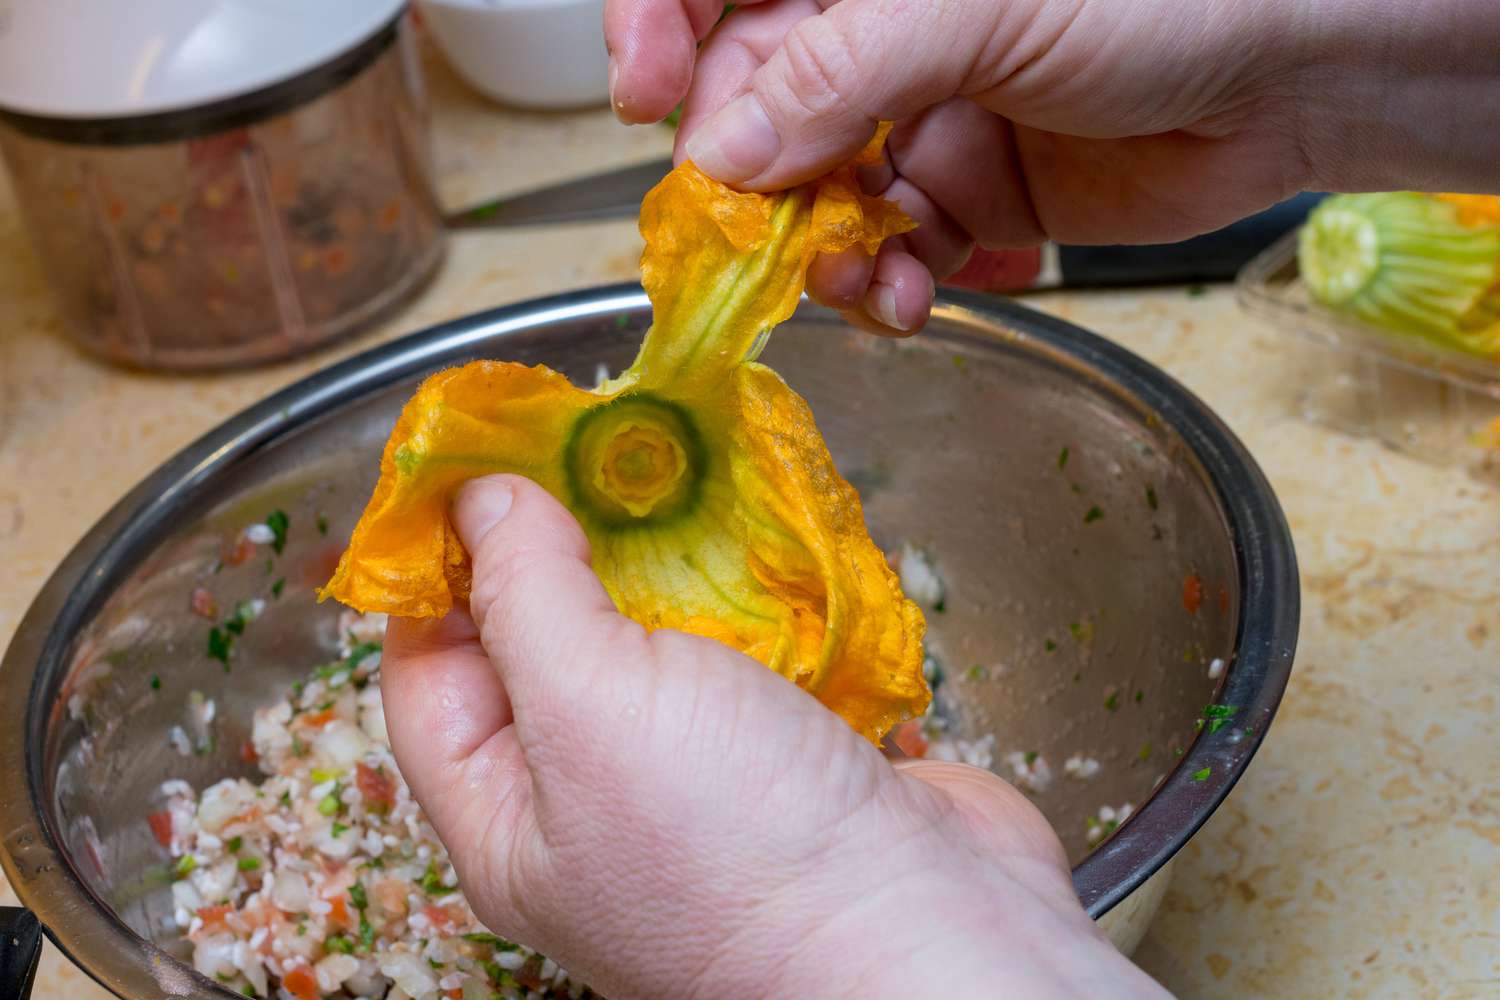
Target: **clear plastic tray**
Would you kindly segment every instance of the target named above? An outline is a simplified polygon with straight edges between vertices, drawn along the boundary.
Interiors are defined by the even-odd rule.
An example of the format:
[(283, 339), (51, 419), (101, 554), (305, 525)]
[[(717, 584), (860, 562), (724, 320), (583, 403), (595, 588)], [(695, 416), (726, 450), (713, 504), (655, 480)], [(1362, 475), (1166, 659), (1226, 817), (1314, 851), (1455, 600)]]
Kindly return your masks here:
[(1297, 271), (1297, 231), (1283, 237), (1244, 267), (1237, 280), (1238, 299), (1245, 310), (1269, 321), (1278, 328), (1298, 335), (1316, 351), (1299, 398), (1304, 418), (1355, 435), (1374, 438), (1407, 455), (1438, 464), (1496, 463), (1500, 456), (1476, 440), (1478, 433), (1500, 415), (1500, 364), (1410, 336), (1391, 333), (1333, 313), (1312, 300)]

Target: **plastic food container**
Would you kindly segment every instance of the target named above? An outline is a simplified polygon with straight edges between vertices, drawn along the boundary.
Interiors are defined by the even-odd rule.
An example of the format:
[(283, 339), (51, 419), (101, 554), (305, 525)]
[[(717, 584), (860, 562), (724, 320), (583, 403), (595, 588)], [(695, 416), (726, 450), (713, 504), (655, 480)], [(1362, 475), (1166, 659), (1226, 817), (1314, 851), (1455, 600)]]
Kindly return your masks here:
[(1393, 333), (1336, 314), (1315, 302), (1298, 276), (1297, 231), (1278, 241), (1244, 267), (1237, 280), (1238, 297), (1244, 309), (1303, 339), (1316, 351), (1299, 397), (1303, 417), (1346, 433), (1377, 439), (1397, 451), (1438, 465), (1493, 463), (1494, 453), (1475, 438), (1500, 415), (1500, 363), (1465, 353), (1409, 335)]
[(322, 0), (314, 5), (271, 0), (134, 0), (130, 5), (23, 2), (0, 8), (0, 146), (34, 245), (61, 305), (66, 332), (83, 347), (114, 361), (147, 368), (211, 368), (269, 361), (297, 353), (358, 328), (410, 294), (432, 270), (442, 253), (441, 214), (432, 190), (423, 82), (401, 0)]

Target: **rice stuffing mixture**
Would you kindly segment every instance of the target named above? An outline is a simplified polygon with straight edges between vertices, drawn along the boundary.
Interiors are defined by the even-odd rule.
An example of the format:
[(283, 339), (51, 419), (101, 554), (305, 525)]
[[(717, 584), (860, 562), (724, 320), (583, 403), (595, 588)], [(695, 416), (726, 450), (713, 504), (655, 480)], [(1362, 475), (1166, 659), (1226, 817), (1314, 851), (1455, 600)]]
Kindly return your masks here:
[(248, 996), (298, 1000), (339, 997), (397, 1000), (594, 997), (549, 959), (486, 931), (463, 898), (448, 856), (402, 779), (390, 750), (379, 690), (379, 663), (385, 616), (345, 614), (339, 661), (318, 667), (282, 701), (256, 711), (252, 731), (253, 754), (265, 776), (260, 782), (228, 778), (198, 792), (181, 779), (164, 783), (165, 809), (148, 817), (153, 831), (175, 860), (172, 890), (176, 922), (192, 946), (192, 962), (200, 972)]

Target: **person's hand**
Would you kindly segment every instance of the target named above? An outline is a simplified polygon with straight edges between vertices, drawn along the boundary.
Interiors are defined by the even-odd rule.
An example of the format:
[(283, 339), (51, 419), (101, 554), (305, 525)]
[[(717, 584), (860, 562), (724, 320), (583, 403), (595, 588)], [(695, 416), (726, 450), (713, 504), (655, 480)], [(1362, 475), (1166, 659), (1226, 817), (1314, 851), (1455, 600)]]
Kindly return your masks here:
[(1500, 13), (1486, 0), (1359, 0), (1220, 2), (1197, 0), (940, 0), (749, 0), (715, 28), (722, 0), (606, 0), (605, 24), (614, 108), (626, 122), (656, 121), (685, 99), (676, 152), (718, 179), (752, 190), (773, 190), (810, 178), (853, 155), (871, 136), (877, 120), (896, 120), (885, 167), (866, 171), (867, 188), (899, 202), (921, 227), (886, 244), (874, 262), (857, 251), (815, 262), (809, 293), (877, 332), (910, 332), (926, 321), (936, 276), (957, 271), (976, 242), (990, 249), (1033, 245), (1047, 239), (1073, 244), (1167, 242), (1218, 228), (1302, 190), (1500, 190), (1500, 132), (1492, 127), (1500, 83)]
[(472, 610), (427, 623), (392, 619), (386, 640), (382, 686), (390, 737), (401, 770), (445, 844), (476, 914), (493, 930), (538, 948), (612, 998), (883, 995), (1160, 996), (1160, 991), (1111, 947), (1077, 902), (1060, 843), (1036, 809), (999, 777), (962, 765), (910, 760), (896, 767), (812, 697), (758, 663), (711, 640), (663, 630), (651, 633), (618, 614), (591, 567), (584, 533), (560, 504), (525, 478), (499, 476), (473, 481), (460, 492), (452, 516), (474, 563)]

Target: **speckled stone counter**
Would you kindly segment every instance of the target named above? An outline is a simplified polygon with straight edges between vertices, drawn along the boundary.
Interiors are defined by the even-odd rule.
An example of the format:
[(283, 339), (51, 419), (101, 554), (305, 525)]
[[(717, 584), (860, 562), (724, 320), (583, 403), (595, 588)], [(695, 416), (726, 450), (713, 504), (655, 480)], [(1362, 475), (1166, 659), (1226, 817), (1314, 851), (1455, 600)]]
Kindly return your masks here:
[[(1500, 996), (1500, 750), (1500, 488), (1473, 470), (1433, 468), (1302, 421), (1296, 393), (1312, 361), (1295, 343), (1240, 313), (1228, 290), (1165, 291), (1047, 295), (1033, 304), (1099, 331), (1160, 365), (1206, 399), (1245, 441), (1271, 478), (1293, 528), (1302, 569), (1304, 609), (1298, 659), (1286, 700), (1261, 752), (1226, 804), (1180, 856), (1174, 883), (1137, 959), (1182, 998), (1310, 996), (1472, 998)], [(84, 357), (57, 336), (58, 319), (21, 229), (8, 186), (0, 179), (0, 566), (0, 646), (8, 642), (26, 605), (68, 549), (126, 489), (190, 440), (256, 399), (334, 360), (406, 332), (481, 308), (579, 286), (634, 278), (640, 243), (632, 222), (461, 234), (436, 280), (390, 323), (317, 355), (272, 368), (211, 378), (122, 373)], [(468, 94), (437, 59), (428, 59), (436, 112), (436, 152), (444, 201), (454, 206), (667, 152), (671, 136), (664, 127), (625, 129), (603, 111), (547, 115), (502, 111)], [(106, 995), (48, 945), (35, 995), (46, 1000), (95, 1000)]]

